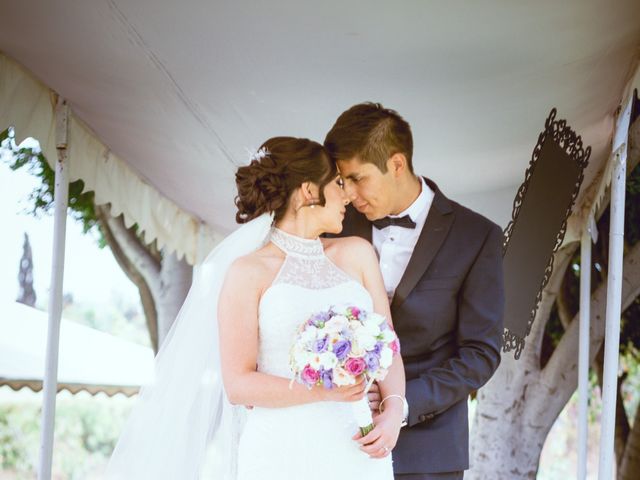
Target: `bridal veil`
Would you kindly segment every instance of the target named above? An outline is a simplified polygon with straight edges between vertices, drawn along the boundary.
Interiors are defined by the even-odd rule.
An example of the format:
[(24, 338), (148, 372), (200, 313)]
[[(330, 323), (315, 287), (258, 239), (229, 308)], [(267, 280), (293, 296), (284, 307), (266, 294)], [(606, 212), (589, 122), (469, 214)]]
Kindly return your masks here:
[(236, 446), (244, 407), (232, 407), (224, 393), (221, 374), (217, 315), (218, 297), (227, 271), (234, 260), (258, 249), (266, 243), (273, 220), (272, 214), (263, 215), (243, 225), (222, 241), (208, 256), (198, 270), (186, 299), (169, 333), (156, 356), (154, 381), (141, 389), (139, 397), (119, 439), (106, 471), (106, 479), (188, 479), (211, 478), (232, 480), (235, 475)]

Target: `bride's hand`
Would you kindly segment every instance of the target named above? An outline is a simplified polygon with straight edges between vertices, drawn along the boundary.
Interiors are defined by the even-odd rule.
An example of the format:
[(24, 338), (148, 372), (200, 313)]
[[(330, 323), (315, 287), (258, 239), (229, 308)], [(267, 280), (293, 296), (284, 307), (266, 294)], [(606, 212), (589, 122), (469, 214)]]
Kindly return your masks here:
[(326, 389), (321, 386), (313, 387), (319, 390), (318, 391), (319, 397), (321, 401), (352, 402), (358, 401), (364, 397), (364, 391), (366, 387), (366, 380), (364, 376), (360, 376), (354, 385), (342, 386)]
[(374, 421), (375, 425), (373, 430), (363, 437), (359, 432), (352, 438), (360, 444), (361, 450), (373, 458), (383, 458), (390, 454), (397, 442), (401, 427), (402, 419), (402, 412), (396, 409), (388, 408), (376, 416)]

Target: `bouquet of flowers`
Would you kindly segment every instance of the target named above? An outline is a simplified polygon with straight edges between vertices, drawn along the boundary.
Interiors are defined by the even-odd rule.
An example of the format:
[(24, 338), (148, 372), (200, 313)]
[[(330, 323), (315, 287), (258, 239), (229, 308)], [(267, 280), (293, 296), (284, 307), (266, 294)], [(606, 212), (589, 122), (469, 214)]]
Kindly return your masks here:
[[(367, 392), (374, 380), (383, 380), (393, 360), (393, 356), (398, 353), (400, 348), (398, 338), (384, 316), (362, 310), (355, 306), (348, 306), (343, 308), (332, 307), (327, 311), (315, 313), (303, 323), (298, 331), (290, 353), (290, 365), (294, 376), (291, 382), (296, 381), (310, 387), (320, 385), (327, 389), (354, 384), (360, 375), (368, 377)], [(353, 403), (354, 415), (363, 436), (373, 429), (373, 422), (366, 396), (362, 400)]]

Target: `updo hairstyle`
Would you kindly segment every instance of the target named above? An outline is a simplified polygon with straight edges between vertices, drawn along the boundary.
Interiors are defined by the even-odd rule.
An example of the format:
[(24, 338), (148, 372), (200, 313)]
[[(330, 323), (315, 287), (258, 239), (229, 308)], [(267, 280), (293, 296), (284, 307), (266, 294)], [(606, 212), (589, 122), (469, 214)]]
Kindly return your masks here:
[(306, 182), (311, 182), (319, 186), (320, 194), (318, 205), (325, 206), (324, 187), (337, 176), (337, 168), (322, 145), (306, 138), (284, 137), (273, 137), (263, 143), (258, 152), (263, 152), (255, 156), (249, 165), (239, 167), (236, 173), (236, 182), (238, 194), (234, 200), (238, 210), (236, 217), (237, 223), (245, 223), (265, 213), (274, 212), (274, 218), (276, 222), (284, 217), (292, 192)]

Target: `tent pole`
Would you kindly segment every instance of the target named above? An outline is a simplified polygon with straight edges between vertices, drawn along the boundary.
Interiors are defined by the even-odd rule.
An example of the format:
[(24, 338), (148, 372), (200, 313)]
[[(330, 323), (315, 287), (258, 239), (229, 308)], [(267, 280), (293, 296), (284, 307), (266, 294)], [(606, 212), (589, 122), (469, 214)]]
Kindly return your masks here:
[(43, 382), (43, 405), (41, 421), (41, 435), (38, 480), (50, 480), (52, 468), (53, 440), (57, 383), (60, 324), (62, 308), (62, 293), (65, 251), (66, 218), (68, 205), (69, 183), (67, 153), (68, 107), (65, 100), (58, 97), (56, 108), (56, 143), (58, 155), (55, 172), (54, 205), (54, 226), (51, 283), (49, 298), (47, 344), (45, 371)]
[(618, 119), (613, 145), (614, 151), (614, 165), (611, 184), (609, 247), (605, 336), (604, 369), (602, 390), (603, 395), (598, 480), (608, 480), (614, 477), (614, 441), (619, 352), (621, 305), (623, 265), (624, 230), (627, 146), (631, 103), (631, 99)]
[(578, 480), (585, 480), (587, 471), (588, 408), (588, 390), (590, 319), (591, 265), (591, 231), (593, 222), (590, 214), (586, 227), (583, 231), (581, 239), (580, 274), (580, 296), (579, 319), (579, 361), (578, 412)]

